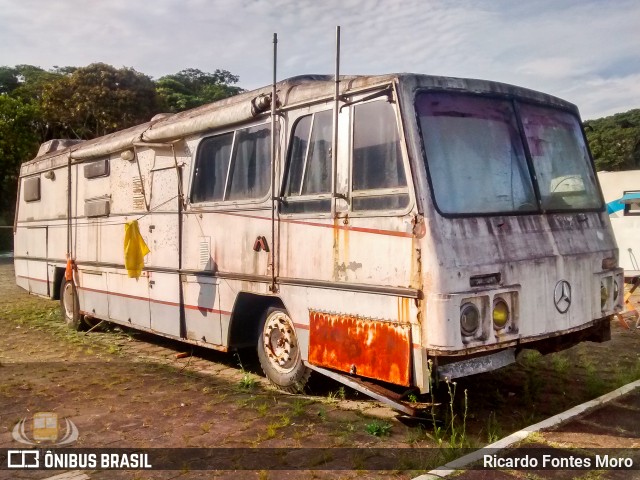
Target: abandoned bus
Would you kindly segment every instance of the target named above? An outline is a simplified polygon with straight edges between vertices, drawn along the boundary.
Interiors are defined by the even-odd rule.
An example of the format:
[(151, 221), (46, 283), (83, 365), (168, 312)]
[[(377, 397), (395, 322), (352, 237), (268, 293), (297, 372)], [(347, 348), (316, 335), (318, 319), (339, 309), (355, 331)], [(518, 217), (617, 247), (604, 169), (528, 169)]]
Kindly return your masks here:
[[(623, 274), (617, 263), (617, 249), (576, 106), (565, 101), (531, 90), (489, 81), (407, 74), (340, 77), (337, 96), (332, 76), (301, 76), (182, 113), (161, 116), (148, 123), (83, 143), (60, 140), (44, 143), (37, 157), (21, 166), (15, 229), (15, 268), (17, 284), (33, 293), (60, 300), (66, 323), (77, 327), (83, 319), (100, 319), (222, 351), (253, 345), (267, 378), (284, 390), (300, 390), (313, 369), (355, 386), (362, 380), (428, 391), (430, 374), (454, 378), (499, 368), (510, 363), (521, 348), (555, 351), (585, 340), (606, 341), (611, 316), (622, 309)], [(143, 244), (144, 265), (132, 268), (126, 261), (125, 230), (128, 248)], [(269, 112), (276, 91), (275, 112)]]

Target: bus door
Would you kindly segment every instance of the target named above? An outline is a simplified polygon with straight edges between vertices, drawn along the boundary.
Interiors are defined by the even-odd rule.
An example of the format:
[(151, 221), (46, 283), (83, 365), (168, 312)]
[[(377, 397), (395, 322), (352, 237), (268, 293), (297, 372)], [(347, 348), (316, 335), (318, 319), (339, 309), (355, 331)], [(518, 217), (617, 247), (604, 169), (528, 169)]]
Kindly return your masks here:
[(242, 290), (268, 295), (268, 286), (271, 279), (271, 239), (272, 223), (270, 190), (271, 176), (271, 123), (260, 119), (261, 123), (203, 137), (196, 145), (189, 175), (191, 183), (186, 210), (183, 220), (183, 269), (187, 271), (184, 278), (186, 331), (189, 338), (219, 345), (227, 345), (231, 313), (238, 291), (235, 280), (243, 280)]
[(146, 239), (150, 251), (146, 258), (145, 266), (148, 270), (150, 329), (177, 337), (185, 337), (181, 321), (180, 277), (178, 271), (180, 265), (179, 236), (179, 201), (181, 174), (171, 145), (153, 147), (154, 159), (149, 171), (150, 187), (148, 198), (150, 214), (142, 218), (139, 223), (140, 231)]

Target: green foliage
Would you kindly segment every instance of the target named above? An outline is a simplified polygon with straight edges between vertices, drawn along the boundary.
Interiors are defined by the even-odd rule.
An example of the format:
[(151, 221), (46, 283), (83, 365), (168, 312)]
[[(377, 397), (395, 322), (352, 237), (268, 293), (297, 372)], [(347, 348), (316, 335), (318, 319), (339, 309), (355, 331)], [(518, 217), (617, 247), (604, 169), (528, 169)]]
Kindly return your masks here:
[(241, 380), (240, 380), (238, 385), (240, 389), (241, 390), (248, 391), (253, 390), (256, 386), (256, 381), (254, 377), (245, 371)]
[(175, 112), (196, 107), (235, 95), (243, 90), (238, 87), (233, 86), (239, 78), (227, 71), (218, 69), (213, 73), (208, 73), (195, 69), (185, 69), (175, 74), (162, 77), (156, 82), (157, 90), (166, 111)]
[(96, 63), (74, 70), (68, 74), (57, 74), (56, 79), (45, 85), (42, 94), (42, 107), (44, 116), (49, 123), (57, 126), (63, 137), (90, 139), (149, 121), (153, 115), (159, 112), (159, 106), (154, 84), (151, 78), (130, 68), (117, 69), (102, 63)]
[(329, 392), (328, 395), (328, 399), (332, 401), (343, 400), (345, 400), (346, 396), (346, 394), (345, 390), (343, 386), (340, 386), (336, 392)]
[(468, 391), (464, 389), (464, 407), (461, 426), (454, 409), (457, 386), (457, 382), (452, 382), (449, 378), (445, 378), (445, 381), (449, 399), (444, 426), (440, 425), (436, 417), (436, 401), (434, 392), (433, 373), (433, 362), (430, 358), (427, 362), (429, 378), (429, 389), (431, 400), (430, 416), (433, 430), (431, 434), (426, 434), (436, 442), (439, 447), (449, 447), (443, 451), (447, 455), (453, 455), (453, 459), (457, 455), (452, 453), (454, 450), (468, 446), (468, 439), (466, 435), (466, 429), (468, 410)]
[(594, 159), (598, 170), (605, 170), (612, 171), (634, 169), (640, 168), (640, 108), (611, 116), (584, 122), (585, 130)]
[(0, 95), (0, 189), (3, 193), (0, 197), (0, 224), (11, 224), (13, 220), (11, 213), (14, 205), (20, 164), (26, 159), (31, 157), (37, 152), (39, 141), (35, 128), (39, 112), (38, 106), (33, 102), (28, 102), (6, 95)]
[(381, 437), (390, 435), (390, 431), (392, 426), (390, 423), (375, 420), (370, 423), (366, 425), (366, 431), (370, 434), (374, 436)]
[(13, 92), (20, 84), (18, 78), (18, 74), (17, 69), (5, 66), (1, 66), (0, 69), (0, 94), (7, 94)]

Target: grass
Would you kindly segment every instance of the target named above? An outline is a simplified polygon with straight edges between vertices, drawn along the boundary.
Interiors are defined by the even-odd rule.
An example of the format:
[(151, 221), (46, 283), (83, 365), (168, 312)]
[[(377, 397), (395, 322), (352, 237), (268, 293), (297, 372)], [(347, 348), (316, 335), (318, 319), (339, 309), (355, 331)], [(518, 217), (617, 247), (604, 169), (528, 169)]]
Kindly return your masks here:
[(290, 405), (291, 411), (292, 416), (297, 417), (302, 415), (307, 412), (307, 407), (315, 402), (312, 400), (297, 397), (293, 399)]
[(330, 401), (334, 401), (345, 400), (346, 396), (345, 388), (342, 386), (340, 386), (337, 391), (333, 392), (329, 392), (327, 396)]
[(391, 430), (392, 426), (389, 422), (374, 420), (366, 425), (366, 430), (370, 435), (378, 437), (383, 437), (391, 435)]
[(270, 439), (276, 437), (278, 430), (288, 426), (291, 424), (291, 420), (289, 416), (285, 414), (282, 414), (278, 422), (274, 422), (269, 424), (266, 428), (266, 439)]
[[(466, 428), (468, 412), (468, 392), (466, 388), (464, 391), (463, 406), (463, 414), (461, 420), (457, 418), (454, 407), (456, 398), (457, 388), (457, 382), (453, 382), (448, 379), (445, 379), (448, 397), (448, 401), (445, 416), (444, 424), (440, 423), (436, 413), (436, 401), (433, 382), (433, 362), (428, 360), (429, 388), (431, 399), (431, 406), (430, 411), (432, 427), (432, 433), (428, 435), (440, 448), (444, 448), (443, 453), (447, 459), (451, 459), (456, 458), (457, 454), (451, 451), (470, 445), (466, 433)], [(449, 447), (448, 450), (443, 447)]]
[(257, 414), (261, 417), (265, 417), (269, 410), (269, 404), (264, 402), (259, 404), (255, 407)]
[(585, 381), (585, 385), (588, 395), (595, 398), (607, 392), (611, 387), (602, 375), (598, 371), (592, 361), (585, 359), (583, 362), (583, 366), (586, 374)]
[[(54, 301), (32, 297), (28, 297), (13, 303), (6, 303), (0, 304), (0, 318), (13, 322), (16, 327), (44, 332), (53, 335), (69, 346), (80, 347), (78, 353), (92, 355), (106, 353), (112, 355), (120, 355), (122, 350), (119, 344), (123, 334), (97, 335), (76, 331), (67, 327), (63, 320), (58, 303)], [(32, 353), (40, 353), (40, 350)]]
[(243, 372), (243, 375), (241, 379), (238, 384), (240, 390), (246, 391), (250, 391), (254, 389), (256, 386), (256, 381), (255, 377), (250, 374), (246, 372)]
[(566, 378), (568, 372), (571, 365), (569, 359), (565, 355), (560, 353), (556, 353), (551, 356), (551, 362), (553, 369), (557, 374), (563, 378)]
[(495, 412), (491, 411), (489, 415), (487, 421), (486, 430), (487, 428), (487, 443), (491, 444), (502, 438), (503, 434), (500, 424), (497, 420)]

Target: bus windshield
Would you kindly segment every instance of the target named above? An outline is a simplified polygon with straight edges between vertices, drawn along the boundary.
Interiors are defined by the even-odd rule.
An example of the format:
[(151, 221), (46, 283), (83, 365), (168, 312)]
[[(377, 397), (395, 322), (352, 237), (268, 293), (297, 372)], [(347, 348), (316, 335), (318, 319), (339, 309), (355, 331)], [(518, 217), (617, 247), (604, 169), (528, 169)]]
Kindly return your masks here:
[(545, 107), (522, 104), (520, 109), (523, 126), (538, 184), (543, 210), (599, 209), (602, 204), (598, 191), (595, 176), (591, 167), (588, 151), (577, 118), (569, 113)]
[[(512, 102), (508, 100), (438, 92), (440, 93), (418, 93), (416, 105), (431, 183), (437, 207), (442, 214), (464, 215), (538, 212), (540, 209), (554, 211), (596, 209), (602, 207), (586, 148), (577, 119), (568, 113), (544, 107), (521, 105), (521, 114), (526, 138), (522, 138), (517, 124), (516, 113)], [(533, 178), (526, 157), (526, 150), (530, 152), (541, 198), (537, 199)]]

